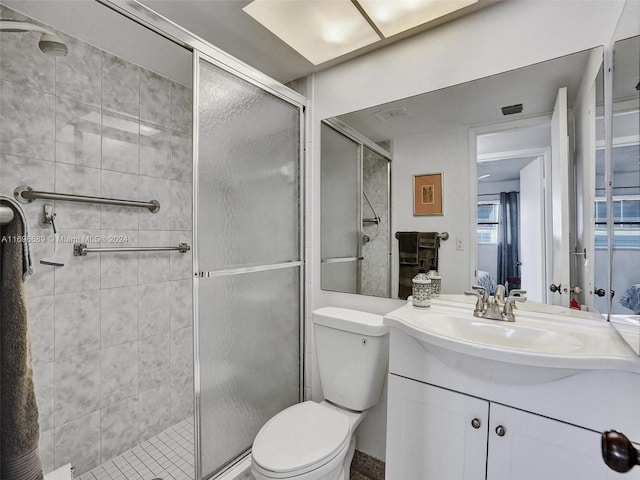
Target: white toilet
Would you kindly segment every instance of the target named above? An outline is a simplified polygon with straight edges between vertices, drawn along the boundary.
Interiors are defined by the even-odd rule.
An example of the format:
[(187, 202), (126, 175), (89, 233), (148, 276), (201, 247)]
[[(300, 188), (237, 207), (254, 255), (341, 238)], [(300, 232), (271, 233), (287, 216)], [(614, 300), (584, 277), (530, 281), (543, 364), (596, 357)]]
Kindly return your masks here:
[(256, 480), (289, 479), (304, 480), (348, 480), (350, 467), (355, 449), (355, 430), (366, 415), (366, 411), (379, 401), (388, 364), (389, 339), (387, 327), (382, 324), (382, 316), (342, 308), (324, 307), (313, 312), (314, 335), (321, 385), (326, 400), (320, 403), (308, 401), (290, 407), (279, 413), (266, 423), (258, 433), (253, 443), (251, 471)]

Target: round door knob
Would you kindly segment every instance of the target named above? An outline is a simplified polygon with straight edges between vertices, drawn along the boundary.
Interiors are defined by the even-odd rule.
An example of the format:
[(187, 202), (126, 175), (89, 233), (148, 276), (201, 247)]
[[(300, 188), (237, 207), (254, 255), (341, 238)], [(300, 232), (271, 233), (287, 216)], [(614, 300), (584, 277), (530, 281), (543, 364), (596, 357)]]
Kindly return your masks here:
[(503, 426), (499, 425), (501, 426), (496, 427), (495, 431), (498, 436), (502, 437), (506, 434), (506, 430)]
[(481, 425), (481, 423), (480, 419), (476, 418), (474, 418), (471, 422), (472, 427), (475, 429), (479, 429)]
[(551, 284), (549, 287), (549, 290), (553, 293), (557, 293), (555, 292), (562, 293), (561, 286), (560, 284), (556, 286), (555, 284)]
[(604, 297), (606, 294), (605, 290), (601, 288), (599, 289), (597, 289), (593, 292), (599, 297)]

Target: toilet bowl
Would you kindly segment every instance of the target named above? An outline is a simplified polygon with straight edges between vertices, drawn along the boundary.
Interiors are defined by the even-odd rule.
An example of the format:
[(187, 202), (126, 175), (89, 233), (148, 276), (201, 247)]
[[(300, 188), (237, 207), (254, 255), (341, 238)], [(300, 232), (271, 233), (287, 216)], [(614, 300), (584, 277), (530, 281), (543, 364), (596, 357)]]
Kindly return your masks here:
[(346, 460), (350, 464), (355, 448), (354, 431), (364, 417), (365, 412), (346, 412), (326, 402), (319, 403), (308, 401), (293, 406), (279, 413), (266, 424), (257, 436), (252, 449), (252, 469), (256, 480), (302, 478), (306, 480), (347, 479), (343, 473)]
[(344, 309), (327, 307), (313, 311), (314, 337), (318, 359), (319, 375), (326, 400), (319, 403), (308, 401), (294, 405), (277, 414), (264, 425), (255, 438), (252, 449), (252, 472), (256, 480), (292, 479), (299, 480), (348, 480), (351, 463), (355, 449), (355, 430), (364, 418), (367, 410), (377, 403), (380, 397), (388, 362), (388, 328), (382, 324), (382, 316)]

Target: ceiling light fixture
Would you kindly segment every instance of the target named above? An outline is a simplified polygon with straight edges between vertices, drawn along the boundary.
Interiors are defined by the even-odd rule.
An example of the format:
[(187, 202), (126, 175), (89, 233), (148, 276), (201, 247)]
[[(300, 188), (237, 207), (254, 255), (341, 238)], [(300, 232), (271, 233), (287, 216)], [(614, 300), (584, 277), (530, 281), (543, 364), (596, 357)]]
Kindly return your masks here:
[(397, 34), (432, 21), (478, 2), (478, 0), (254, 0), (242, 9), (316, 66), (325, 62)]

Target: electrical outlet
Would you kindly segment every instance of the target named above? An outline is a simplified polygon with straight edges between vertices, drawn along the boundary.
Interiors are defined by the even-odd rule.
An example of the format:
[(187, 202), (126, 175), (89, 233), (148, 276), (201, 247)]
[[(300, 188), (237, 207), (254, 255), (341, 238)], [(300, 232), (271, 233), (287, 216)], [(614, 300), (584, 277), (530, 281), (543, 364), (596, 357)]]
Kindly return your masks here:
[(459, 251), (464, 251), (464, 245), (463, 240), (461, 237), (457, 237), (456, 240), (456, 250)]

